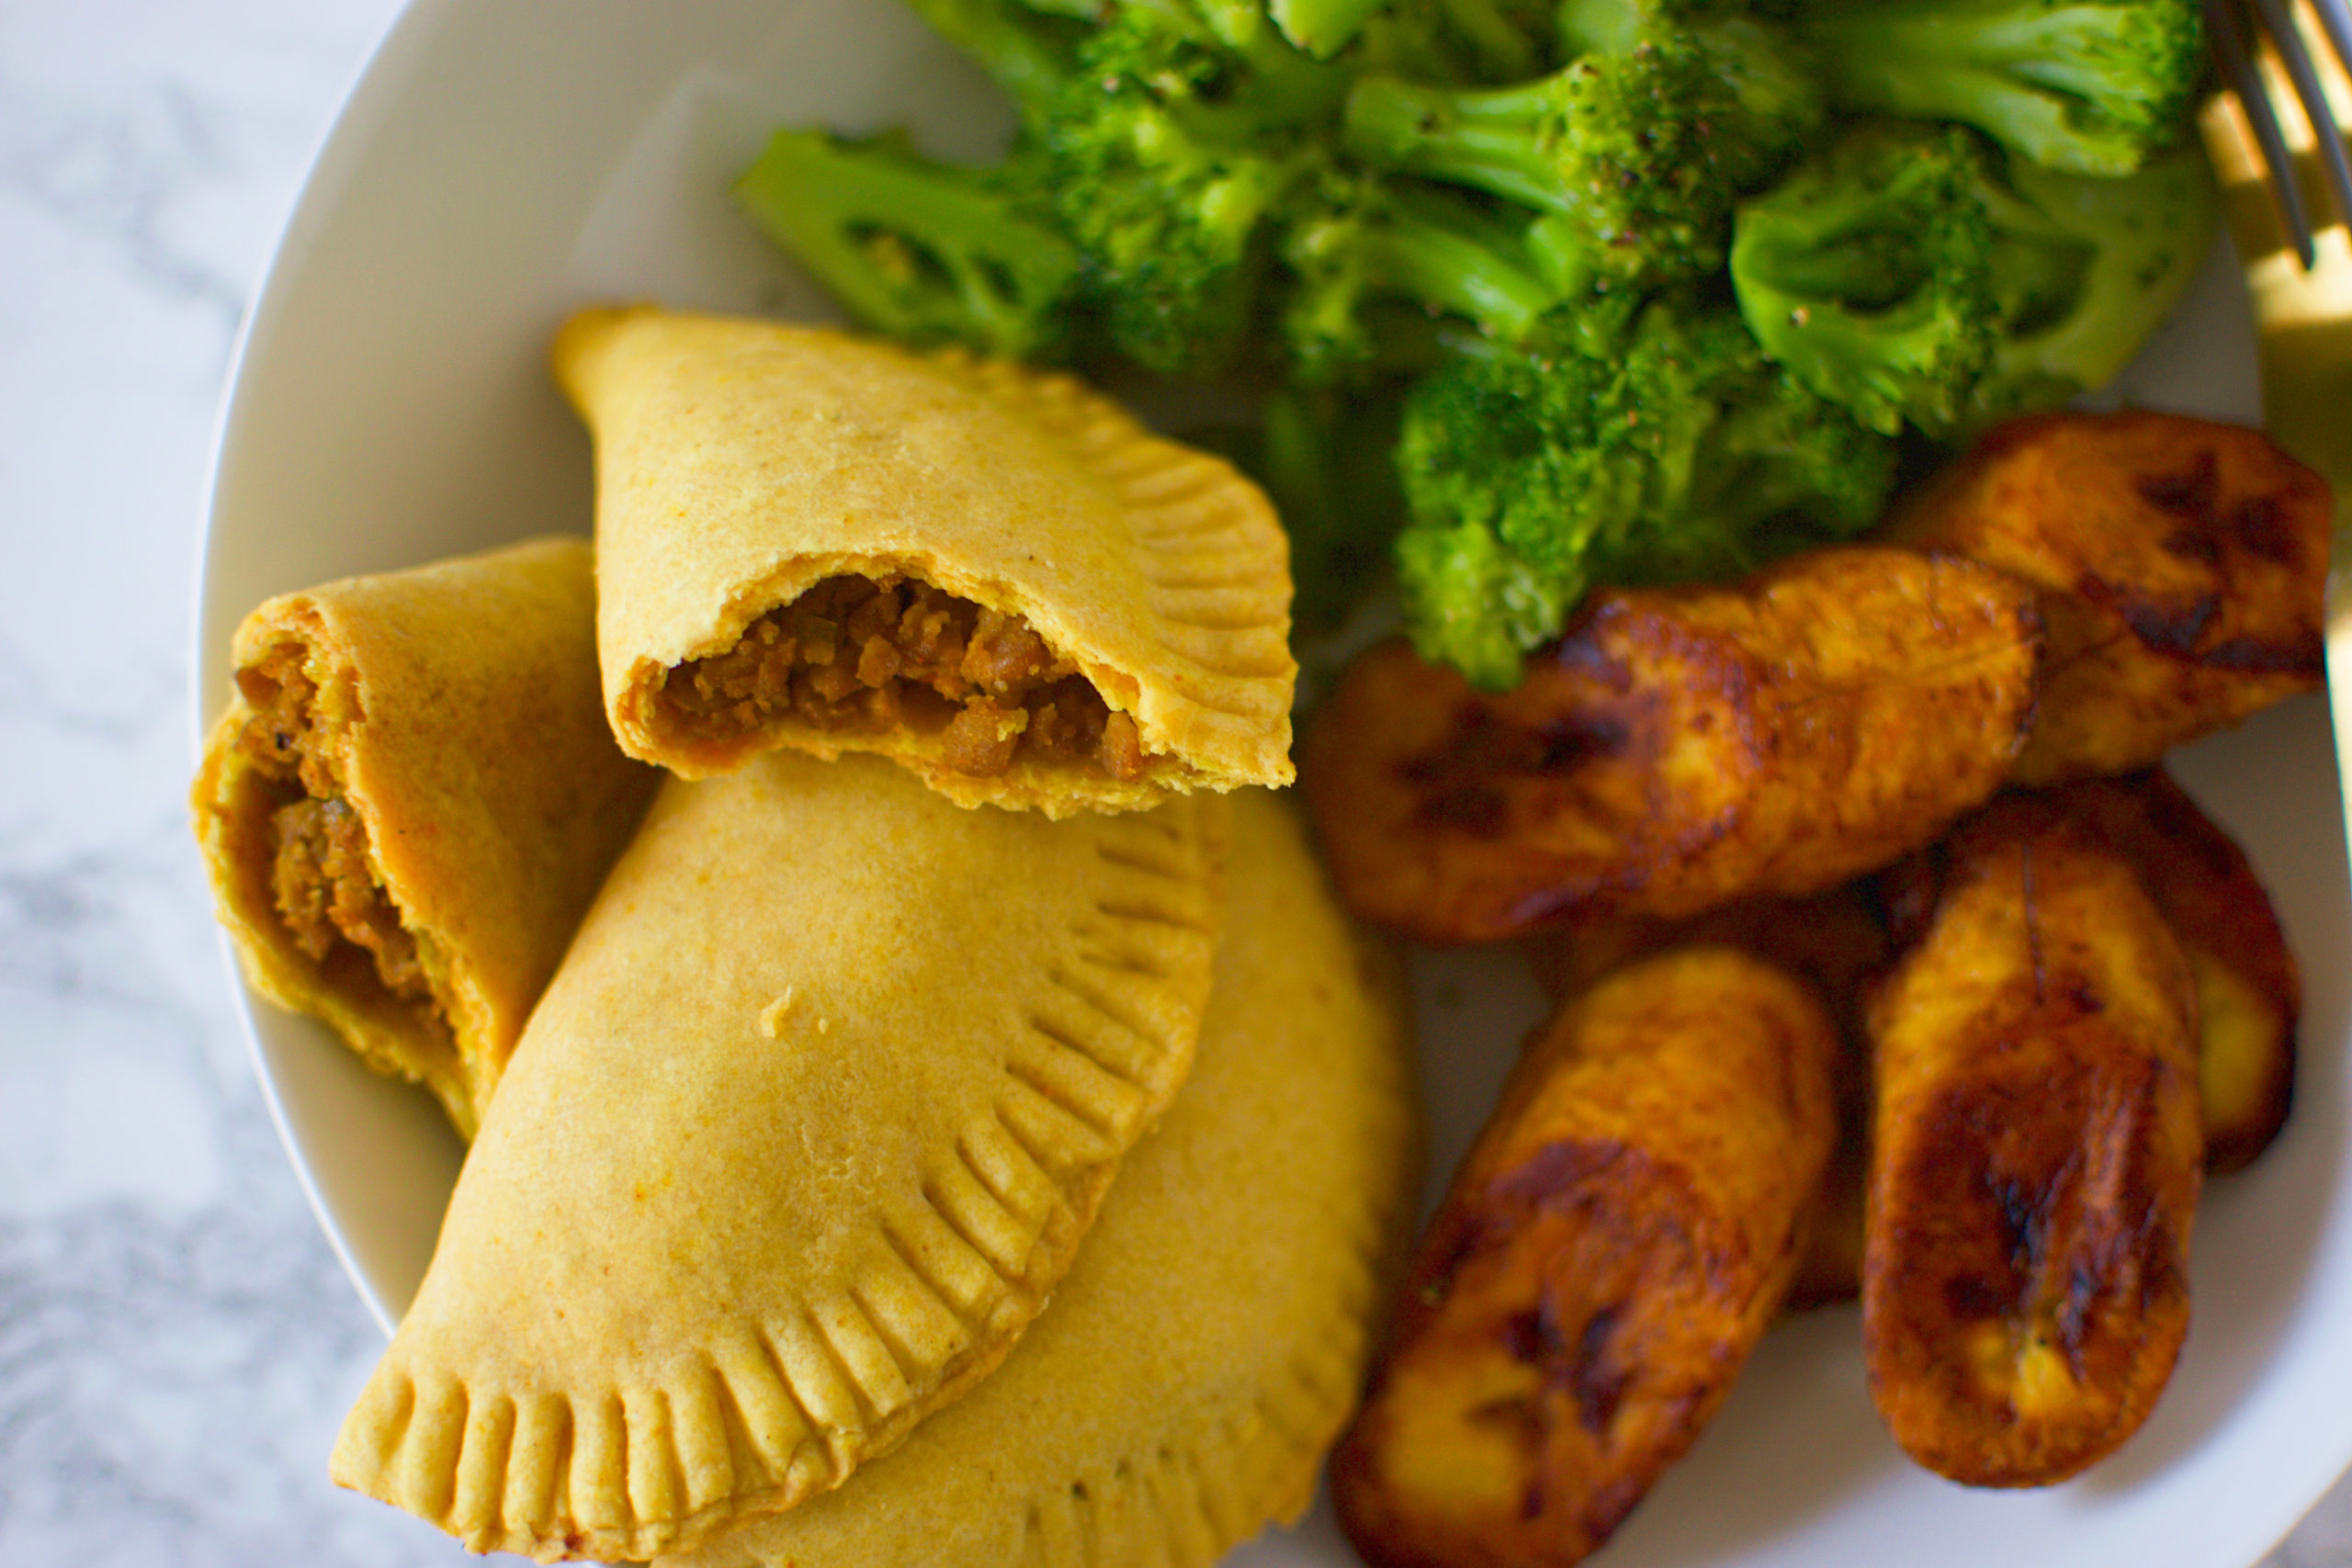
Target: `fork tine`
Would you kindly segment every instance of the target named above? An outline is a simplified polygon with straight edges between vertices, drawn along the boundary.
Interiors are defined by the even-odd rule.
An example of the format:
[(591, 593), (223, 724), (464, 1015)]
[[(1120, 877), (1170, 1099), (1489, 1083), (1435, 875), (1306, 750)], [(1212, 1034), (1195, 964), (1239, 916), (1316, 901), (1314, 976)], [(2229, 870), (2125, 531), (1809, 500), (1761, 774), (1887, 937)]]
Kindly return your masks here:
[(2202, 7), (2215, 52), (2256, 139), (2270, 177), (2268, 183), (2303, 267), (2308, 271), (2315, 262), (2313, 235), (2298, 174), (2267, 97), (2267, 88), (2249, 54), (2234, 12), (2234, 0), (2202, 0)]
[(2285, 66), (2307, 118), (2335, 191), (2339, 216), (2348, 225), (2352, 225), (2352, 164), (2347, 164), (2343, 137), (2300, 31), (2284, 0), (2256, 0), (2271, 41)]
[(2348, 73), (2352, 73), (2352, 5), (2347, 5), (2347, 0), (2312, 0), (2313, 8), (2319, 17), (2337, 60)]

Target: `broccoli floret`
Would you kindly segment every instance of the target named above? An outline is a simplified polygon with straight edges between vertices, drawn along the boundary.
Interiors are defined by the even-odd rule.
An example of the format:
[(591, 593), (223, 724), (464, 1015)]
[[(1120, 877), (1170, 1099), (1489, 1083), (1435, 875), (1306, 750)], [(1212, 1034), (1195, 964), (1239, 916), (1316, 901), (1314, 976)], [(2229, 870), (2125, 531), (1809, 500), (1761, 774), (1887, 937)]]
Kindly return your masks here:
[(1064, 305), (1077, 282), (1080, 257), (1050, 227), (1026, 218), (1014, 168), (970, 169), (924, 160), (899, 131), (861, 141), (839, 141), (822, 132), (780, 131), (737, 185), (737, 195), (752, 216), (796, 257), (860, 324), (919, 344), (950, 341), (1010, 357), (1050, 357), (1066, 333)]
[(1068, 82), (1076, 66), (1077, 51), (1099, 7), (1091, 5), (1024, 4), (1022, 0), (908, 0), (908, 4), (936, 33), (977, 60), (1026, 112), (1050, 99)]
[(1734, 17), (1685, 24), (1654, 17), (1639, 23), (1622, 51), (1595, 48), (1551, 75), (1506, 88), (1468, 90), (1429, 85), (1395, 76), (1365, 76), (1350, 92), (1343, 130), (1347, 150), (1374, 165), (1473, 186), (1553, 217), (1577, 242), (1585, 270), (1599, 278), (1688, 277), (1720, 267), (1733, 199), (1768, 178), (1821, 117), (1819, 96), (1781, 33), (1752, 19)]
[(1480, 688), (1504, 692), (1518, 682), (1526, 653), (1557, 633), (1565, 624), (1567, 608), (1583, 591), (1580, 579), (1572, 587), (1510, 549), (1487, 525), (1464, 524), (1454, 526), (1408, 526), (1396, 542), (1395, 554), (1400, 585), (1405, 591), (1409, 637), (1424, 660), (1452, 664)]
[(2136, 170), (2152, 152), (2173, 145), (2187, 128), (2188, 103), (2207, 67), (2199, 0), (1817, 0), (1804, 12), (1804, 33), (1818, 50), (1828, 91), (1838, 107), (1969, 123), (2034, 163), (2082, 174), (2118, 175)]
[(2121, 372), (2177, 305), (2211, 245), (2217, 220), (2217, 198), (2206, 161), (2198, 149), (2187, 147), (2152, 161), (2138, 175), (2117, 179), (2072, 175), (2011, 159), (2005, 182), (1989, 181), (1984, 195), (1993, 225), (1992, 272), (1999, 327), (1993, 361), (1972, 395), (1976, 423), (2060, 404), (2078, 393), (2101, 387)]
[(1084, 255), (1084, 291), (1118, 353), (1163, 374), (1211, 375), (1228, 366), (1247, 338), (1271, 250), (1270, 220), (1327, 159), (1315, 130), (1336, 107), (1340, 79), (1270, 34), (1248, 55), (1229, 49), (1187, 17), (1136, 6), (1117, 13), (1085, 40), (1073, 78), (1054, 96), (1033, 124), (1059, 229)]
[[(1388, 0), (1365, 16), (1352, 62), (1357, 70), (1458, 85), (1522, 81), (1547, 70), (1555, 53), (1555, 0)], [(1340, 12), (1345, 0), (1295, 0), (1291, 9)]]
[(1555, 311), (1522, 346), (1480, 342), (1410, 391), (1396, 455), (1412, 520), (1396, 548), (1409, 630), (1423, 657), (1453, 664), (1484, 687), (1511, 685), (1526, 652), (1557, 633), (1590, 583), (1665, 581), (1738, 573), (1785, 551), (1858, 532), (1876, 520), (1893, 479), (1894, 446), (1773, 367), (1730, 309), (1672, 297), (1644, 307), (1618, 297)]
[(1384, 4), (1384, 0), (1269, 0), (1269, 7), (1275, 24), (1294, 45), (1317, 58), (1327, 60), (1356, 39), (1369, 17)]
[(1193, 9), (1214, 36), (1229, 48), (1253, 52), (1261, 44), (1267, 21), (1266, 0), (1190, 0)]
[(1931, 433), (1949, 432), (1960, 420), (1996, 348), (1991, 224), (1981, 198), (1990, 154), (1970, 131), (1957, 128), (1865, 124), (1846, 135), (1768, 192), (1739, 204), (1729, 271), (1742, 314), (1765, 352), (1815, 393), (1849, 410), (1873, 429), (1892, 435), (1906, 420)]
[(1431, 312), (1450, 313), (1504, 341), (1518, 341), (1565, 296), (1560, 279), (1527, 220), (1499, 216), (1438, 190), (1332, 173), (1320, 181), (1315, 205), (1293, 221), (1283, 237), (1282, 257), (1294, 276), (1281, 318), (1291, 378), (1306, 387), (1426, 367), (1437, 340), (1430, 330)]
[(1730, 271), (1742, 312), (1767, 353), (1822, 396), (1849, 407), (1874, 428), (1892, 434), (1905, 420), (1937, 439), (1951, 439), (1997, 417), (2054, 405), (2113, 378), (2168, 314), (2201, 261), (2214, 227), (2214, 198), (2201, 158), (2192, 149), (2163, 157), (2134, 176), (2109, 178), (2063, 174), (2001, 153), (1963, 128), (1880, 125), (1860, 128), (1778, 186), (1738, 208)]

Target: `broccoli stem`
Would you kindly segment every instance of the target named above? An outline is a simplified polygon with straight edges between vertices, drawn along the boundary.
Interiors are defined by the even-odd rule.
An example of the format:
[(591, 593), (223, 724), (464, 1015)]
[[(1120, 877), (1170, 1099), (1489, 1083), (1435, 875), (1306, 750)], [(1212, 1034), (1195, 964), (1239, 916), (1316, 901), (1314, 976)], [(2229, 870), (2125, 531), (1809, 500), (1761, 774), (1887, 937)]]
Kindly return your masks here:
[(1963, 416), (1972, 389), (1992, 357), (1996, 323), (1991, 229), (1980, 197), (1990, 152), (1967, 129), (1863, 124), (1808, 161), (1781, 184), (1740, 205), (1729, 270), (1740, 311), (1764, 350), (1817, 394), (1849, 410), (1869, 427), (1891, 436), (1907, 421), (1930, 434), (1946, 434)]
[(1508, 224), (1401, 196), (1394, 202), (1392, 220), (1371, 226), (1362, 237), (1358, 254), (1371, 280), (1385, 292), (1401, 294), (1465, 317), (1498, 336), (1513, 342), (1522, 337), (1536, 320), (1558, 301), (1558, 291), (1526, 262), (1521, 238)]
[(2012, 160), (2005, 186), (1988, 183), (1984, 192), (1994, 230), (1993, 263), (2001, 328), (1992, 365), (1974, 390), (1975, 415), (1984, 422), (2049, 405), (2104, 385), (2121, 372), (2177, 307), (2210, 250), (2217, 220), (2217, 195), (2200, 150), (2185, 148), (2151, 161), (2139, 174), (2121, 179), (2074, 175)]
[(1293, 44), (1319, 60), (1327, 60), (1353, 41), (1368, 17), (1382, 6), (1385, 0), (1270, 0), (1269, 8), (1275, 25)]
[(1808, 14), (1804, 28), (1836, 101), (1846, 108), (1969, 123), (2035, 163), (2069, 172), (2110, 176), (2128, 175), (2185, 129), (2187, 99), (2206, 69), (2198, 7), (2185, 0), (1899, 0), (1859, 6), (1829, 0)]
[(1558, 85), (1552, 77), (1512, 87), (1464, 91), (1376, 76), (1358, 81), (1346, 101), (1344, 134), (1349, 150), (1374, 163), (1483, 189), (1544, 212), (1567, 213), (1574, 208), (1560, 176), (1556, 157), (1541, 135), (1545, 117), (1557, 111)]
[(1764, 181), (1821, 117), (1821, 101), (1783, 35), (1769, 26), (1736, 17), (1699, 27), (1662, 24), (1621, 52), (1590, 52), (1546, 76), (1502, 87), (1457, 88), (1394, 74), (1363, 75), (1351, 91), (1341, 122), (1344, 149), (1368, 164), (1476, 189), (1539, 214), (1555, 225), (1544, 241), (1559, 255), (1579, 249), (1576, 267), (1588, 275), (1652, 281), (1702, 276), (1718, 269), (1733, 195)]
[(1096, 8), (1089, 6), (1083, 12), (1049, 4), (1023, 6), (1015, 0), (908, 0), (908, 4), (935, 32), (973, 57), (1023, 107), (1040, 104), (1071, 78), (1076, 37)]
[(899, 136), (845, 145), (820, 132), (779, 131), (738, 184), (737, 195), (752, 216), (799, 260), (861, 324), (917, 342), (958, 341), (990, 353), (1023, 358), (1037, 352), (1057, 336), (1056, 308), (1075, 285), (1080, 263), (1077, 251), (1050, 229), (1022, 218), (1012, 198), (987, 186), (983, 172), (923, 162)]
[(1468, 42), (1483, 67), (1498, 79), (1509, 80), (1528, 76), (1540, 70), (1544, 62), (1539, 51), (1494, 0), (1437, 0), (1453, 28)]
[(1442, 312), (1466, 319), (1496, 340), (1517, 343), (1564, 297), (1555, 274), (1549, 273), (1523, 228), (1436, 194), (1374, 186), (1326, 216), (1297, 224), (1286, 238), (1283, 257), (1297, 278), (1283, 322), (1291, 353), (1290, 376), (1304, 385), (1321, 385), (1410, 355), (1394, 353), (1389, 321), (1376, 315), (1375, 300), (1406, 300), (1421, 313)]

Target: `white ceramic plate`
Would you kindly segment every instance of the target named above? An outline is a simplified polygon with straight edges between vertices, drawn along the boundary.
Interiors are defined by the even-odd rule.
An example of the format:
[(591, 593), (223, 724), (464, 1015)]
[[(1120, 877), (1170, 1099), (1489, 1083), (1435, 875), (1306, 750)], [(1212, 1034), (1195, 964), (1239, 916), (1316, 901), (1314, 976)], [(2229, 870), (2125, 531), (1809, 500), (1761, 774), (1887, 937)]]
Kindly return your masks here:
[[(985, 155), (1010, 124), (988, 84), (887, 0), (571, 0), (560, 7), (487, 0), (416, 0), (383, 44), (318, 160), (250, 322), (221, 437), (199, 615), (198, 718), (227, 699), (229, 635), (241, 614), (272, 592), (589, 523), (588, 447), (543, 369), (548, 333), (571, 306), (613, 297), (804, 316), (827, 309), (731, 209), (727, 188), (775, 125), (822, 122), (850, 131), (905, 121), (934, 153)], [(1882, 1431), (1866, 1399), (1851, 1309), (1817, 1314), (1772, 1333), (1716, 1423), (1605, 1551), (1611, 1565), (2065, 1562), (2072, 1568), (2228, 1568), (2261, 1558), (2352, 1460), (2352, 1192), (2343, 1053), (2352, 1031), (2352, 920), (2335, 763), (2324, 705), (2306, 698), (2179, 758), (2181, 778), (2243, 840), (2269, 885), (2309, 981), (2298, 1111), (2282, 1142), (2256, 1169), (2213, 1185), (2197, 1232), (2194, 1332), (2155, 1416), (2120, 1455), (2074, 1484), (2020, 1495), (1964, 1491), (1908, 1466)], [(389, 1329), (422, 1276), (462, 1151), (426, 1097), (370, 1075), (321, 1027), (261, 1006), (250, 1011), (256, 1061), (292, 1159), (359, 1291)], [(1511, 953), (1418, 958), (1438, 1183), (1466, 1144), (1540, 1002)], [(2135, 399), (2232, 418), (2256, 416), (2251, 328), (2233, 269), (2217, 258), (2183, 317), (2132, 373)], [(1256, 1568), (1353, 1562), (1320, 1514), (1236, 1553)]]

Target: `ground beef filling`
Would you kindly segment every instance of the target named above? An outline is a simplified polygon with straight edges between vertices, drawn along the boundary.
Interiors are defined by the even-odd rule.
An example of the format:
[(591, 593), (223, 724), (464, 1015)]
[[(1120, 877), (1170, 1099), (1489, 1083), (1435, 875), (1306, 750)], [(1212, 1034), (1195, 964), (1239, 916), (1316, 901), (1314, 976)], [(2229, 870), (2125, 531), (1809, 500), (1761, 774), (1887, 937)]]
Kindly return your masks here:
[(303, 671), (300, 647), (276, 649), (261, 664), (238, 673), (239, 684), (254, 712), (238, 737), (237, 747), (273, 790), (277, 802), (271, 812), (273, 898), (279, 919), (300, 950), (322, 964), (343, 944), (366, 952), (385, 987), (435, 1020), (440, 1011), (413, 941), (370, 871), (367, 830), (357, 815), (339, 795), (326, 755), (324, 737), (312, 721), (313, 684)]
[(1110, 710), (1092, 683), (1051, 651), (1024, 618), (981, 606), (895, 574), (878, 580), (850, 576), (829, 578), (748, 626), (736, 649), (683, 664), (668, 672), (659, 698), (669, 724), (695, 739), (735, 739), (786, 715), (829, 733), (876, 733), (902, 728), (942, 737), (947, 767), (967, 776), (998, 776), (1018, 759), (1081, 768), (1122, 782), (1140, 775), (1144, 761), (1133, 718)]

